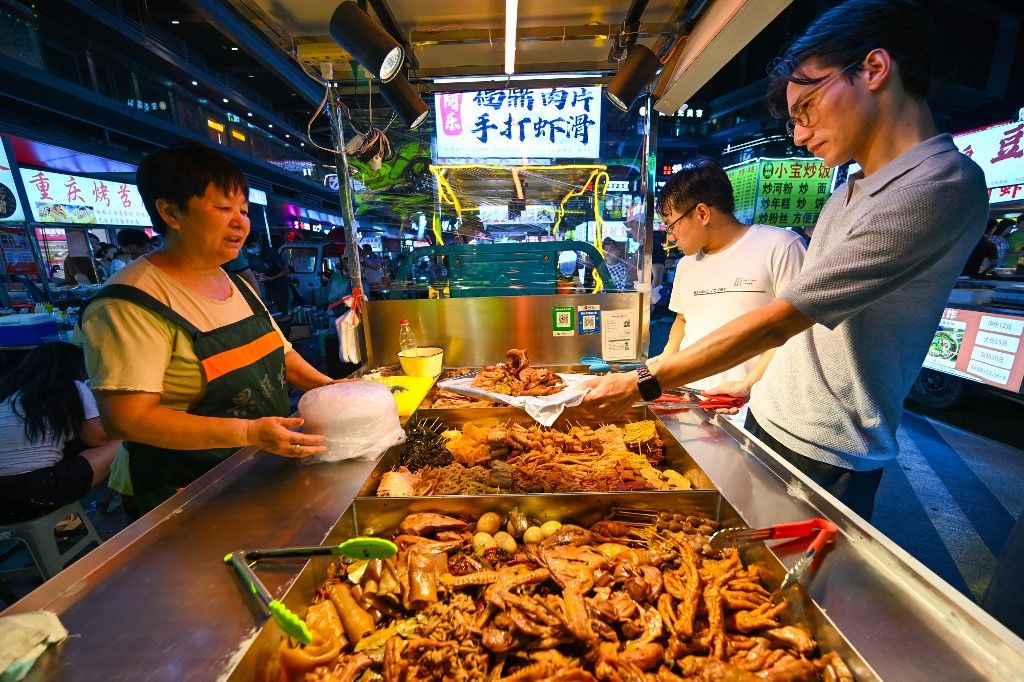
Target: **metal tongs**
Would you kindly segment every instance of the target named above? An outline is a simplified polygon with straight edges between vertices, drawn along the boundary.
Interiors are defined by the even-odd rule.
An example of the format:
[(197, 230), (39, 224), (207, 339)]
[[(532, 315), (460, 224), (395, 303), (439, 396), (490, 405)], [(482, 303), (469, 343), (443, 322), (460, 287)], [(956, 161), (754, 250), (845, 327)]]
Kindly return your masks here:
[(312, 634), (303, 620), (272, 596), (253, 571), (248, 562), (256, 563), (264, 559), (287, 558), (303, 558), (333, 555), (359, 559), (391, 558), (397, 554), (397, 546), (385, 539), (373, 537), (355, 537), (337, 545), (255, 550), (237, 550), (224, 556), (224, 562), (232, 565), (263, 611), (270, 616), (287, 635), (303, 644), (311, 644)]
[(799, 538), (808, 536), (817, 531), (817, 535), (801, 558), (787, 573), (780, 587), (780, 592), (785, 590), (802, 579), (815, 557), (820, 554), (825, 547), (833, 541), (838, 533), (837, 527), (831, 522), (822, 518), (813, 518), (804, 521), (776, 524), (762, 529), (728, 528), (719, 530), (710, 537), (709, 544), (713, 549), (718, 550), (743, 543), (786, 538)]
[(654, 412), (664, 414), (683, 411), (695, 407), (707, 410), (741, 408), (746, 404), (747, 398), (721, 394), (705, 395), (691, 389), (677, 389), (663, 393), (657, 400), (646, 403)]

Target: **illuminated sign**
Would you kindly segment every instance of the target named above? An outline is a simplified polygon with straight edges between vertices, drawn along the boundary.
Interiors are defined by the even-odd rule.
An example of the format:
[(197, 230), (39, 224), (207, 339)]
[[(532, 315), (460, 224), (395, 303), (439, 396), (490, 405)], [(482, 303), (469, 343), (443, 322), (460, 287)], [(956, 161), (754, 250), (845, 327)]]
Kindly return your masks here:
[(526, 158), (595, 158), (599, 156), (600, 137), (601, 87), (555, 88), (490, 90), (435, 95), (437, 158), (461, 158), (521, 159)]
[(262, 205), (266, 206), (268, 203), (266, 192), (253, 188), (249, 188), (248, 199), (249, 203)]
[(479, 211), (479, 217), (481, 221), (489, 225), (512, 224), (552, 224), (555, 220), (555, 207), (551, 205), (526, 205), (517, 218), (509, 218), (508, 205), (491, 205), (481, 204)]
[(924, 362), (924, 367), (1016, 392), (1020, 390), (1024, 373), (1024, 353), (1022, 349), (1022, 335), (1024, 331), (1024, 317), (955, 308), (946, 308)]
[(245, 142), (247, 138), (242, 132), (234, 129), (232, 129), (231, 134), (232, 137), (240, 141)]
[(1024, 188), (1020, 188), (1024, 183), (1024, 122), (1019, 121), (999, 124), (985, 128), (954, 135), (953, 139), (958, 148), (981, 167), (985, 175), (991, 203), (999, 203), (1024, 197)]
[(20, 170), (30, 210), (35, 221), (45, 223), (153, 227), (136, 185), (38, 170), (21, 168)]
[(827, 167), (820, 158), (794, 158), (790, 159), (756, 159), (727, 168), (726, 172), (733, 187), (735, 203), (735, 216), (740, 222), (790, 227), (810, 226), (815, 224), (822, 208), (830, 195), (835, 170)]
[(24, 213), (17, 196), (16, 186), (11, 164), (8, 159), (5, 146), (0, 139), (0, 222), (19, 222), (24, 221)]
[(218, 132), (224, 132), (226, 127), (222, 124), (212, 119), (207, 119), (207, 123), (208, 127)]

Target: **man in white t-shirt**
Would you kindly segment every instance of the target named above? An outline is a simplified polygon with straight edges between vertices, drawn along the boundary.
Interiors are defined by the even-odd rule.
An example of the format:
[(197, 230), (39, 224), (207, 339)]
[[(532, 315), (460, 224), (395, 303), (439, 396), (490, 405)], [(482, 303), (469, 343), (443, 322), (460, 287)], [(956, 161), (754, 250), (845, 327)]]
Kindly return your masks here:
[[(802, 267), (805, 250), (800, 235), (783, 229), (760, 225), (748, 226), (735, 219), (732, 186), (724, 170), (710, 158), (700, 157), (687, 163), (668, 180), (659, 197), (659, 213), (675, 218), (668, 227), (668, 239), (676, 243), (684, 255), (677, 266), (669, 307), (677, 315), (663, 354), (668, 355), (691, 346), (704, 336), (743, 314), (770, 303)], [(721, 372), (688, 384), (707, 394), (749, 395), (751, 387), (763, 374), (774, 353), (773, 349)]]

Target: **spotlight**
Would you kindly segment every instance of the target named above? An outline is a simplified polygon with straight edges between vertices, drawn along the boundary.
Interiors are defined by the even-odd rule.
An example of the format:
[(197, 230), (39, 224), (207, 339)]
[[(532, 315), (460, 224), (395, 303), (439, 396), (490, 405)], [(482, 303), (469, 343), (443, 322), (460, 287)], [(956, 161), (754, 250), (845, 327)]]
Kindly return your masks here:
[(415, 129), (425, 121), (429, 113), (428, 107), (420, 95), (404, 76), (398, 74), (393, 80), (381, 84), (380, 89), (381, 94), (395, 112), (411, 129)]
[(397, 41), (372, 19), (352, 0), (346, 0), (337, 7), (330, 21), (330, 36), (354, 57), (357, 62), (384, 82), (388, 82), (397, 75), (404, 61), (404, 51)]
[(648, 84), (656, 73), (660, 64), (659, 58), (648, 48), (641, 44), (637, 44), (630, 50), (626, 59), (606, 89), (606, 96), (616, 107), (623, 111), (627, 111), (637, 96)]

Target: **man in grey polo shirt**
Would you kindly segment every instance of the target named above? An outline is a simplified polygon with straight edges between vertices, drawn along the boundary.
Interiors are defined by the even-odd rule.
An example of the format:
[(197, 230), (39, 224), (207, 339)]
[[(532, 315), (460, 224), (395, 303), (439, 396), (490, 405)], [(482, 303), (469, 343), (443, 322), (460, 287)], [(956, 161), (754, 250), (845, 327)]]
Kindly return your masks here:
[(883, 464), (897, 454), (896, 432), (906, 394), (919, 371), (949, 293), (969, 253), (984, 231), (988, 205), (983, 171), (956, 149), (949, 135), (939, 135), (926, 102), (935, 45), (934, 31), (927, 13), (911, 0), (852, 0), (827, 11), (804, 32), (772, 67), (770, 97), (774, 110), (787, 117), (794, 140), (833, 167), (854, 160), (862, 167), (825, 203), (802, 272), (772, 302), (721, 327), (691, 347), (652, 363), (647, 372), (610, 375), (596, 382), (584, 405), (597, 412), (617, 411), (639, 398), (719, 372), (770, 348), (782, 346), (761, 382), (753, 386), (749, 430), (864, 518), (870, 519)]

